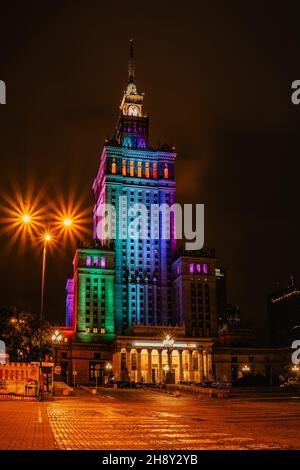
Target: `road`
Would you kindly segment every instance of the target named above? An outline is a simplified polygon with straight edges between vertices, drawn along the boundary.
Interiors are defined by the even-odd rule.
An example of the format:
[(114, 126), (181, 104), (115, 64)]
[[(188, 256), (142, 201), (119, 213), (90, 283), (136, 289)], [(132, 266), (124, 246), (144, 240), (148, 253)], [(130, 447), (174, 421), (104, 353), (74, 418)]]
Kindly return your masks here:
[(165, 450), (226, 449), (300, 449), (300, 397), (293, 397), (252, 394), (248, 397), (235, 397), (227, 399), (201, 399), (191, 396), (182, 396), (178, 398), (152, 391), (134, 390), (107, 390), (101, 389), (96, 397), (79, 390), (75, 397), (57, 398), (53, 401), (45, 403), (19, 402), (0, 401), (0, 449), (102, 449), (106, 450), (127, 449)]

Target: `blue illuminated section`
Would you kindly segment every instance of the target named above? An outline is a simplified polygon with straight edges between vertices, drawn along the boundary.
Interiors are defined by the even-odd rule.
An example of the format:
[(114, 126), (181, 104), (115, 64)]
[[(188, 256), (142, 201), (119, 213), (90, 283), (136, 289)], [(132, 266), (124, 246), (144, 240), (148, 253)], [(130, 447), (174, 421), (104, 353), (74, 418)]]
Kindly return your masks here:
[[(117, 331), (121, 332), (135, 324), (153, 325), (172, 324), (174, 315), (172, 307), (171, 265), (176, 246), (173, 226), (171, 230), (171, 240), (165, 240), (160, 238), (162, 231), (161, 218), (159, 222), (157, 239), (151, 239), (149, 230), (146, 240), (121, 239), (119, 232), (120, 202), (120, 197), (126, 196), (128, 205), (143, 203), (150, 214), (151, 204), (162, 204), (173, 205), (176, 201), (174, 174), (173, 168), (176, 154), (172, 152), (144, 149), (132, 149), (113, 145), (105, 147), (104, 157), (106, 165), (105, 182), (106, 202), (115, 206), (117, 236), (115, 242), (115, 310)], [(126, 230), (133, 219), (125, 214)], [(168, 179), (164, 179), (166, 164), (168, 168)], [(112, 163), (116, 164), (116, 171), (112, 172)], [(142, 176), (137, 175), (140, 167)], [(129, 172), (133, 168), (133, 175)]]
[(125, 147), (132, 148), (133, 144), (133, 140), (131, 136), (123, 136), (122, 141), (122, 146)]

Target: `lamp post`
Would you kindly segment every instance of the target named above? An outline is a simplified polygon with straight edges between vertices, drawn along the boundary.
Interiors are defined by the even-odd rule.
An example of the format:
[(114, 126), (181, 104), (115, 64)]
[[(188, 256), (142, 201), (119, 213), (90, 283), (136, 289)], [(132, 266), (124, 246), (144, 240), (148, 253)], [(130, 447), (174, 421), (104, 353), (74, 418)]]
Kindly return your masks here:
[(109, 380), (109, 378), (112, 371), (112, 365), (109, 361), (107, 364), (106, 362), (105, 368), (107, 375), (107, 383)]
[(169, 373), (170, 368), (168, 364), (166, 364), (163, 368), (165, 375), (165, 383), (166, 381), (168, 371)]
[(57, 361), (58, 349), (58, 345), (61, 341), (62, 340), (62, 336), (57, 329), (54, 334), (52, 336), (52, 338), (51, 338), (54, 345), (55, 350), (55, 354), (54, 365), (56, 365)]
[(242, 368), (242, 370), (244, 374), (244, 375), (250, 373), (250, 368), (246, 363)]
[[(39, 392), (40, 400), (44, 399), (43, 398), (42, 368), (43, 356), (43, 343), (44, 321), (44, 299), (45, 287), (46, 265), (48, 247), (52, 240), (54, 235), (47, 230), (42, 236), (43, 245), (42, 258), (42, 266), (41, 285), (40, 308), (40, 326), (39, 349)], [(30, 230), (31, 225), (35, 226), (34, 225), (34, 217), (28, 211), (22, 215), (20, 220), (26, 230)], [(62, 219), (61, 218), (56, 230), (60, 230), (62, 228), (70, 229), (74, 223), (70, 217), (67, 217)]]
[(49, 232), (44, 235), (43, 247), (42, 266), (41, 292), (41, 296), (40, 317), (40, 342), (39, 349), (40, 371), (42, 367), (43, 351), (43, 337), (44, 315), (44, 299), (45, 281), (46, 263), (47, 249), (47, 245), (51, 240), (52, 238)]

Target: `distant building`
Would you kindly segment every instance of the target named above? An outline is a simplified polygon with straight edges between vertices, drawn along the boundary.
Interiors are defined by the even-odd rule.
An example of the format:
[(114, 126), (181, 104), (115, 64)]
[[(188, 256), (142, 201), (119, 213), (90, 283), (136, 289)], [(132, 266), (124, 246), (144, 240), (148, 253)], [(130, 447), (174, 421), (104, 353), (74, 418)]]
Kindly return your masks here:
[(293, 341), (300, 338), (300, 287), (295, 283), (293, 278), (291, 278), (289, 284), (285, 287), (272, 292), (268, 297), (268, 314), (270, 329), (272, 346), (277, 347), (290, 347)]
[(172, 266), (174, 300), (174, 308), (179, 324), (184, 324), (188, 335), (194, 337), (213, 337), (217, 336), (216, 288), (215, 265), (216, 261), (213, 253), (205, 253), (202, 249), (202, 252), (195, 253), (191, 252), (179, 257)]
[(226, 276), (226, 272), (225, 268), (219, 267), (215, 267), (216, 287), (216, 305), (217, 311), (218, 327), (224, 323), (225, 313), (227, 305), (227, 291)]

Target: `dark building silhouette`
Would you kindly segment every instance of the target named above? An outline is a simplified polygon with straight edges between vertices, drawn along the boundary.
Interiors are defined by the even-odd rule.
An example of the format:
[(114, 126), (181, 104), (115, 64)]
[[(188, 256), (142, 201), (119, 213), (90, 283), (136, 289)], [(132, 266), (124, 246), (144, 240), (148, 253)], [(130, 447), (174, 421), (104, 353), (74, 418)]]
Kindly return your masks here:
[(277, 347), (289, 347), (295, 339), (299, 339), (300, 335), (300, 287), (295, 282), (292, 276), (288, 285), (273, 292), (268, 297), (268, 314), (272, 346)]

